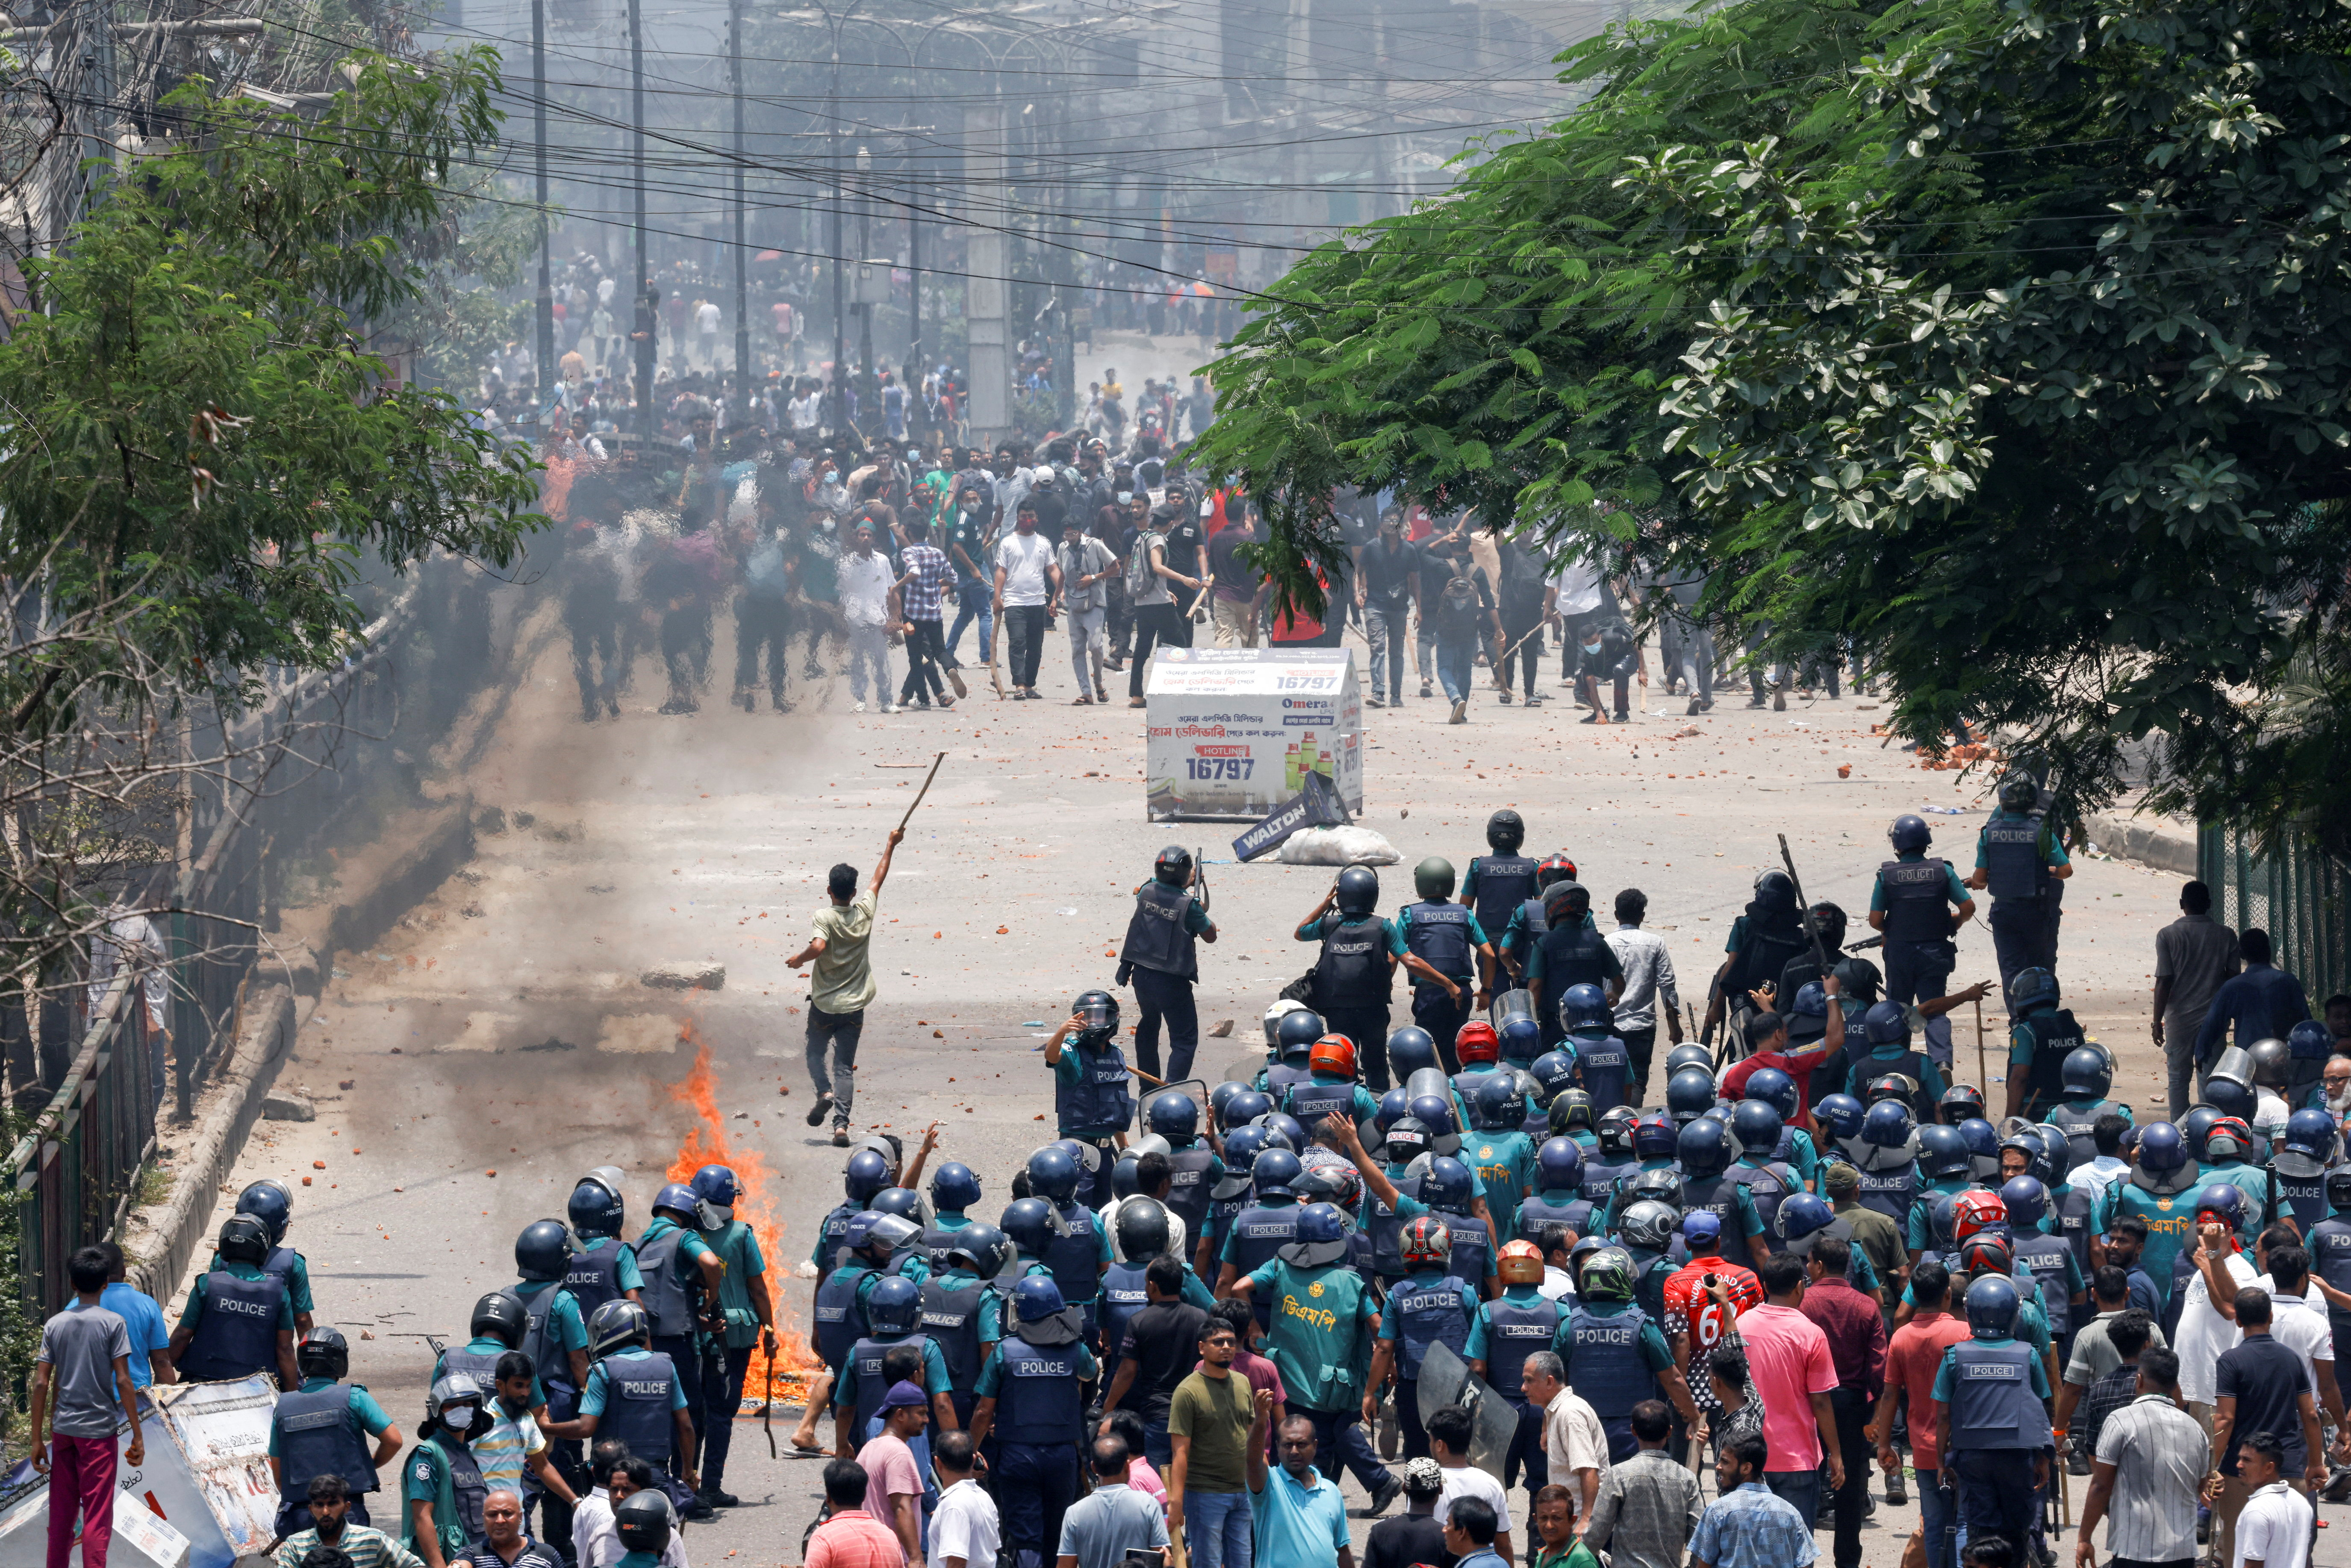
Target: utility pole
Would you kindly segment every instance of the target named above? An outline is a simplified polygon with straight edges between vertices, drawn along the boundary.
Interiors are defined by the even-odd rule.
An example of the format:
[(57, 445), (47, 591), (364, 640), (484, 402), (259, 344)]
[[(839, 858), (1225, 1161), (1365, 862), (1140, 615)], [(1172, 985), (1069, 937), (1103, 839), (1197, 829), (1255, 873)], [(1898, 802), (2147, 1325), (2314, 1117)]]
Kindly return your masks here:
[(875, 308), (868, 273), (872, 259), (871, 235), (872, 209), (869, 150), (862, 145), (857, 150), (857, 166), (861, 183), (860, 212), (860, 234), (861, 299), (858, 306), (861, 318), (860, 375), (871, 381), (874, 375), (872, 350), (872, 323)]
[(551, 236), (548, 213), (550, 196), (548, 158), (549, 129), (546, 65), (546, 0), (531, 0), (533, 55), (534, 128), (536, 145), (535, 191), (538, 212), (539, 247), (537, 295), (538, 408), (543, 411), (552, 395), (557, 378), (551, 268)]
[(845, 338), (846, 297), (843, 252), (845, 217), (843, 201), (842, 130), (840, 110), (841, 42), (838, 20), (833, 25), (831, 87), (828, 103), (832, 168), (831, 242), (833, 310), (833, 350), (831, 371), (834, 434), (844, 432), (849, 427)]
[(967, 110), (968, 135), (966, 140), (967, 189), (989, 220), (973, 227), (968, 237), (968, 277), (966, 284), (969, 374), (968, 422), (972, 442), (987, 449), (1010, 432), (1009, 371), (1007, 356), (1007, 249), (1002, 224), (1012, 208), (1006, 193), (1005, 111), (1001, 94)]
[(632, 344), (636, 371), (637, 427), (640, 434), (650, 439), (657, 429), (652, 400), (659, 324), (658, 306), (652, 300), (648, 249), (649, 240), (644, 172), (645, 155), (644, 87), (641, 0), (627, 0), (632, 73), (632, 127), (635, 279), (635, 325), (640, 336)]
[(747, 411), (753, 389), (747, 285), (745, 99), (746, 90), (743, 58), (744, 0), (731, 0), (729, 34), (733, 106), (735, 297), (737, 403)]

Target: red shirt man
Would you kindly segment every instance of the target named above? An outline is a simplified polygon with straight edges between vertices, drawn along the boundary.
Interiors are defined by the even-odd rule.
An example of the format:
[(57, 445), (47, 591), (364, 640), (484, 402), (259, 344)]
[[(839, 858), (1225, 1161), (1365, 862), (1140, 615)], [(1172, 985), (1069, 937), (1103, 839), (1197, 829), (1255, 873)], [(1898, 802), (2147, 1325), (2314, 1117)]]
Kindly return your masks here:
[(1882, 1467), (1892, 1455), (1891, 1432), (1899, 1397), (1909, 1401), (1912, 1460), (1923, 1486), (1935, 1486), (1934, 1473), (1940, 1469), (1934, 1416), (1933, 1386), (1947, 1349), (1971, 1337), (1967, 1320), (1946, 1312), (1949, 1279), (1938, 1260), (1924, 1260), (1912, 1275), (1910, 1288), (1917, 1311), (1912, 1320), (1893, 1333), (1886, 1365), (1886, 1393), (1870, 1431)]

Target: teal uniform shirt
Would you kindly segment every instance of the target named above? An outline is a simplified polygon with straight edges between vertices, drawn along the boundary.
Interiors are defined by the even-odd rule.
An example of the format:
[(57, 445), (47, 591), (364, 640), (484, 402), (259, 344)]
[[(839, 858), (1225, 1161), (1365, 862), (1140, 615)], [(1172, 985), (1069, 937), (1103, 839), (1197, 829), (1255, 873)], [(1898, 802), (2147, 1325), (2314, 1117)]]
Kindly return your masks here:
[[(994, 1398), (1000, 1393), (1004, 1378), (1002, 1352), (1000, 1346), (990, 1350), (975, 1385), (975, 1397)], [(1078, 1375), (1080, 1382), (1091, 1382), (1099, 1377), (1099, 1363), (1088, 1348), (1081, 1343), (1071, 1346), (1077, 1358)]]
[(1820, 1155), (1809, 1134), (1801, 1128), (1794, 1131), (1791, 1143), (1791, 1157), (1787, 1163), (1794, 1169), (1807, 1190), (1817, 1192), (1819, 1188), (1818, 1177), (1822, 1163)]
[(2116, 1217), (2129, 1214), (2144, 1220), (2149, 1231), (2137, 1267), (2147, 1275), (2159, 1295), (2168, 1301), (2174, 1260), (2191, 1239), (2196, 1213), (2195, 1202), (2200, 1181), (2172, 1194), (2156, 1194), (2137, 1186), (2126, 1175), (2108, 1184), (2095, 1207), (2092, 1222), (2097, 1235), (2106, 1234)]
[[(924, 1388), (925, 1392), (935, 1395), (951, 1392), (952, 1385), (942, 1353), (935, 1341), (925, 1338), (923, 1347)], [(847, 1365), (848, 1356), (844, 1355), (842, 1363), (832, 1368), (835, 1377), (833, 1408), (837, 1413), (853, 1410), (855, 1406), (855, 1381)]]
[[(346, 1418), (353, 1431), (366, 1438), (380, 1437), (392, 1425), (390, 1418), (364, 1386), (351, 1384)], [(337, 1386), (337, 1380), (325, 1377), (305, 1377), (298, 1391), (305, 1394), (323, 1391)], [(272, 1422), (266, 1452), (273, 1457), (282, 1457), (277, 1425)]]
[(725, 1337), (726, 1349), (743, 1349), (758, 1343), (760, 1325), (750, 1301), (748, 1279), (766, 1273), (766, 1264), (752, 1228), (740, 1219), (731, 1219), (716, 1231), (703, 1230), (703, 1239), (717, 1255), (722, 1266), (720, 1294), (725, 1319)]
[[(201, 1316), (205, 1295), (205, 1276), (200, 1273), (192, 1286), (178, 1326), (193, 1330)], [(281, 1297), (276, 1325), (278, 1330), (290, 1333), (296, 1331), (295, 1312), (290, 1290)], [(242, 1262), (215, 1263), (216, 1268), (244, 1281), (256, 1281), (265, 1277), (265, 1271), (258, 1267)]]
[[(1409, 950), (1407, 934), (1411, 922), (1411, 905), (1406, 905), (1387, 922), (1391, 951), (1402, 955)], [(1472, 987), (1476, 985), (1477, 967), (1475, 949), (1489, 944), (1489, 939), (1472, 912), (1465, 915), (1468, 944), (1472, 950), (1470, 977), (1466, 983)], [(1416, 986), (1438, 990), (1422, 977), (1415, 975), (1412, 982)], [(1451, 977), (1458, 981), (1462, 977)]]
[[(565, 1352), (576, 1350), (585, 1352), (589, 1347), (589, 1340), (584, 1321), (576, 1298), (568, 1291), (561, 1291), (548, 1312), (549, 1332), (559, 1349)], [(527, 1305), (546, 1291), (560, 1289), (560, 1281), (519, 1281), (512, 1288)]]
[(1906, 1247), (1910, 1250), (1923, 1252), (1932, 1249), (1936, 1245), (1932, 1230), (1931, 1213), (1934, 1200), (1940, 1196), (1954, 1195), (1969, 1190), (1976, 1185), (1969, 1176), (1954, 1176), (1925, 1182), (1915, 1197), (1905, 1226)]
[[(1896, 1070), (1895, 1064), (1910, 1053), (1908, 1046), (1899, 1043), (1873, 1047), (1868, 1053), (1854, 1061), (1841, 1091), (1866, 1102), (1865, 1087), (1873, 1079)], [(1917, 1053), (1924, 1061), (1907, 1065), (1921, 1068), (1920, 1090), (1932, 1101), (1938, 1101), (1949, 1086), (1938, 1067), (1923, 1049)]]
[(1515, 1236), (1517, 1209), (1536, 1178), (1535, 1144), (1525, 1133), (1515, 1129), (1493, 1132), (1477, 1132), (1464, 1134), (1460, 1159), (1479, 1175), (1494, 1229), (1496, 1247)]
[[(648, 1223), (636, 1246), (642, 1248), (657, 1240), (673, 1230), (684, 1232), (675, 1255), (675, 1270), (678, 1283), (685, 1284), (698, 1277), (700, 1260), (716, 1256), (697, 1229), (681, 1224), (665, 1215), (657, 1215)], [(811, 1260), (822, 1267), (822, 1260), (812, 1255)], [(820, 1235), (818, 1246), (821, 1250), (823, 1242)]]
[(1344, 919), (1333, 912), (1303, 924), (1295, 929), (1294, 939), (1301, 942), (1321, 942), (1324, 936), (1343, 928), (1378, 923), (1386, 934), (1386, 949), (1391, 957), (1400, 959), (1407, 951), (1403, 939), (1401, 925), (1394, 920), (1383, 921), (1374, 914), (1358, 920)]
[[(315, 1313), (315, 1307), (306, 1259), (299, 1251), (294, 1251), (292, 1262), (286, 1275), (287, 1301), (296, 1315)], [(220, 1255), (216, 1250), (209, 1265), (210, 1269), (219, 1269), (225, 1266)]]
[(1272, 1361), (1285, 1385), (1290, 1408), (1346, 1412), (1360, 1401), (1368, 1370), (1371, 1333), (1379, 1310), (1362, 1277), (1343, 1264), (1304, 1270), (1278, 1258), (1251, 1273), (1252, 1297), (1270, 1305), (1270, 1326), (1260, 1353)]

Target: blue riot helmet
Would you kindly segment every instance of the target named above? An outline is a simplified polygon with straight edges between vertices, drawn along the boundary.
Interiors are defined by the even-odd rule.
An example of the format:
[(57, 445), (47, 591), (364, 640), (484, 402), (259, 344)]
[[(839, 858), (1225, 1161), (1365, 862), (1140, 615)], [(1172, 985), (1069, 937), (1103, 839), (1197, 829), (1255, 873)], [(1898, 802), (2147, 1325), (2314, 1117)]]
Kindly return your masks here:
[(1703, 1115), (1716, 1102), (1716, 1083), (1712, 1073), (1704, 1068), (1690, 1066), (1673, 1072), (1666, 1087), (1666, 1103), (1668, 1113), (1675, 1122), (1685, 1124)]
[(1917, 1128), (1917, 1160), (1921, 1176), (1931, 1181), (1967, 1176), (1970, 1174), (1971, 1154), (1967, 1142), (1956, 1127), (1936, 1124)]
[[(1907, 1146), (1912, 1137), (1919, 1132), (1911, 1107), (1901, 1101), (1887, 1100), (1870, 1106), (1861, 1118), (1859, 1136), (1863, 1143), (1874, 1147), (1898, 1150)], [(1955, 1131), (1945, 1127), (1944, 1132)]]
[(1514, 1017), (1504, 1020), (1498, 1030), (1499, 1057), (1504, 1061), (1520, 1063), (1531, 1063), (1542, 1053), (1541, 1028), (1537, 1019), (1528, 1017)]
[(950, 1161), (942, 1165), (933, 1175), (930, 1188), (933, 1202), (939, 1210), (961, 1212), (982, 1200), (982, 1187), (975, 1173), (963, 1162)]
[(867, 1206), (872, 1212), (892, 1214), (921, 1225), (928, 1222), (920, 1194), (910, 1188), (893, 1186), (877, 1193)]
[(2207, 1102), (2192, 1107), (2179, 1118), (2177, 1126), (2189, 1157), (2201, 1161), (2204, 1156), (2206, 1142), (2211, 1128), (2225, 1113), (2234, 1114), (2234, 1111), (2225, 1112)]
[(1397, 1122), (1409, 1113), (1411, 1097), (1407, 1090), (1400, 1086), (1391, 1088), (1382, 1095), (1374, 1119), (1375, 1126), (1384, 1134)]
[(1749, 1099), (1740, 1103), (1732, 1111), (1731, 1134), (1744, 1154), (1768, 1156), (1776, 1150), (1784, 1124), (1777, 1107), (1758, 1100)]
[(2000, 1139), (1997, 1132), (1989, 1122), (1980, 1118), (1970, 1118), (1959, 1123), (1957, 1130), (1968, 1148), (1970, 1158), (1970, 1176), (1979, 1179), (1996, 1176), (2000, 1169)]
[(2055, 1007), (2060, 999), (2060, 988), (2056, 977), (2046, 967), (2033, 967), (2018, 971), (2011, 979), (2009, 989), (2011, 1012), (2019, 1017), (2040, 1006)]
[(2135, 1160), (2141, 1169), (2152, 1174), (2161, 1174), (2179, 1170), (2188, 1163), (2189, 1156), (2185, 1139), (2179, 1128), (2168, 1123), (2158, 1122), (2147, 1124), (2140, 1133)]
[(1949, 1253), (1958, 1246), (1956, 1230), (1959, 1194), (1943, 1193), (1935, 1195), (1928, 1209), (1931, 1246), (1928, 1250)]
[(2037, 1228), (2048, 1211), (2048, 1190), (2044, 1183), (2032, 1175), (2022, 1175), (2010, 1179), (2001, 1189), (2000, 1195), (2012, 1232), (2022, 1233)]
[(1024, 1324), (1041, 1322), (1053, 1317), (1064, 1311), (1066, 1304), (1058, 1285), (1050, 1276), (1040, 1275), (1022, 1279), (1014, 1284), (1012, 1295), (1018, 1322)]
[(1601, 987), (1586, 982), (1568, 987), (1561, 998), (1560, 1007), (1562, 1022), (1570, 1030), (1589, 1027), (1613, 1027), (1613, 1011)]
[(690, 1183), (697, 1197), (696, 1218), (701, 1229), (715, 1229), (732, 1221), (735, 1204), (740, 1199), (741, 1188), (735, 1173), (726, 1166), (714, 1164), (703, 1166), (695, 1173)]
[(678, 1220), (690, 1223), (694, 1220), (695, 1201), (692, 1187), (684, 1184), (673, 1182), (665, 1185), (656, 1193), (651, 1210), (656, 1215), (667, 1213)]
[(1415, 1097), (1410, 1105), (1410, 1116), (1428, 1131), (1432, 1151), (1450, 1155), (1458, 1150), (1461, 1133), (1457, 1125), (1450, 1100), (1442, 1094), (1422, 1094)]
[(1013, 1260), (1013, 1245), (1009, 1238), (994, 1226), (975, 1220), (953, 1232), (943, 1254), (950, 1266), (959, 1259), (970, 1271), (982, 1280), (991, 1280), (1003, 1271)]
[(1181, 1093), (1164, 1093), (1153, 1099), (1147, 1108), (1145, 1117), (1147, 1130), (1166, 1138), (1172, 1145), (1182, 1147), (1197, 1135), (1200, 1117), (1198, 1105), (1189, 1095)]
[(1814, 1117), (1821, 1126), (1833, 1139), (1844, 1140), (1860, 1136), (1866, 1120), (1867, 1110), (1856, 1097), (1843, 1093), (1834, 1093), (1823, 1097), (1814, 1108)]
[(871, 1332), (877, 1337), (906, 1335), (914, 1332), (921, 1319), (922, 1291), (917, 1282), (901, 1276), (885, 1276), (875, 1282), (865, 1301), (865, 1313)]
[(1770, 1103), (1778, 1113), (1783, 1125), (1797, 1119), (1801, 1102), (1798, 1087), (1792, 1077), (1782, 1070), (1768, 1067), (1758, 1069), (1751, 1073), (1747, 1082), (1745, 1099)]
[(1641, 1115), (1633, 1126), (1634, 1153), (1642, 1160), (1673, 1158), (1676, 1153), (1678, 1130), (1671, 1117), (1661, 1112), (1653, 1112)]
[(2253, 1121), (2257, 1101), (2253, 1091), (2241, 1083), (2215, 1076), (2207, 1079), (2203, 1105), (2191, 1110), (2182, 1123), (2182, 1133), (2188, 1132), (2188, 1120), (2194, 1117), (2198, 1110), (2210, 1110), (2214, 1115), (2191, 1136), (2191, 1144), (2197, 1146), (2198, 1157), (2202, 1158), (2200, 1145), (2209, 1135), (2211, 1123), (2224, 1116), (2240, 1118), (2249, 1124)]
[(2064, 1094), (2072, 1098), (2104, 1099), (2111, 1087), (2113, 1065), (2111, 1059), (2103, 1049), (2085, 1045), (2068, 1052), (2061, 1065), (2061, 1082)]
[(1710, 1048), (1693, 1042), (1685, 1042), (1675, 1046), (1667, 1054), (1664, 1070), (1668, 1076), (1687, 1067), (1695, 1066), (1707, 1069), (1711, 1072), (1713, 1062)]
[(1867, 1043), (1874, 1047), (1893, 1044), (1907, 1044), (1910, 1036), (1907, 1010), (1903, 1004), (1886, 1000), (1872, 1004), (1863, 1016), (1863, 1031)]
[(582, 1238), (620, 1238), (624, 1226), (625, 1209), (621, 1186), (622, 1175), (616, 1167), (599, 1167), (579, 1180), (567, 1204), (567, 1216), (574, 1234)]
[(1433, 1157), (1421, 1186), (1421, 1198), (1432, 1208), (1457, 1215), (1467, 1213), (1475, 1195), (1474, 1178), (1468, 1166), (1456, 1159), (1440, 1155)]
[(1322, 1017), (1310, 1009), (1302, 1009), (1284, 1015), (1277, 1027), (1277, 1044), (1281, 1061), (1302, 1064), (1309, 1056), (1314, 1044), (1326, 1032)]
[(1003, 1233), (1026, 1257), (1040, 1260), (1058, 1232), (1051, 1206), (1043, 1198), (1033, 1197), (1014, 1200), (1001, 1214), (1000, 1227)]
[(1350, 1228), (1343, 1211), (1327, 1201), (1306, 1204), (1301, 1208), (1298, 1218), (1297, 1239), (1300, 1242), (1315, 1245), (1345, 1241)]
[(1304, 1126), (1293, 1116), (1279, 1110), (1266, 1113), (1257, 1123), (1267, 1130), (1270, 1140), (1270, 1146), (1286, 1148), (1294, 1153), (1302, 1151), (1309, 1146), (1310, 1140)]
[[(1236, 1128), (1224, 1138), (1223, 1160), (1228, 1171), (1227, 1181), (1238, 1180), (1246, 1188), (1249, 1169), (1256, 1155), (1267, 1147), (1267, 1137), (1264, 1129), (1251, 1125)], [(1228, 1198), (1238, 1194), (1228, 1191), (1224, 1195)]]
[(2276, 1161), (2281, 1173), (2304, 1180), (2324, 1175), (2335, 1154), (2337, 1139), (2333, 1115), (2324, 1109), (2307, 1108), (2294, 1112), (2289, 1117)]
[(1820, 982), (1810, 980), (1798, 988), (1789, 1009), (1789, 1027), (1792, 1039), (1808, 1041), (1820, 1039), (1825, 1034), (1828, 1005), (1827, 993)]
[(2232, 1231), (2243, 1229), (2246, 1211), (2245, 1197), (2242, 1189), (2231, 1183), (2218, 1182), (2202, 1186), (2197, 1193), (2194, 1201), (2198, 1224), (2217, 1220), (2229, 1226)]
[(1774, 1224), (1781, 1239), (1788, 1244), (1789, 1249), (1801, 1255), (1809, 1255), (1813, 1240), (1839, 1223), (1830, 1202), (1815, 1194), (1800, 1190), (1790, 1194), (1783, 1199), (1774, 1218)]
[(1999, 1340), (2012, 1336), (2022, 1296), (2011, 1278), (1987, 1273), (1970, 1282), (1965, 1296), (1965, 1309), (1972, 1337), (1980, 1340)]
[(1368, 916), (1375, 911), (1381, 894), (1377, 873), (1369, 865), (1353, 864), (1342, 869), (1335, 879), (1334, 905), (1343, 918), (1359, 920)]
[(1074, 1201), (1081, 1184), (1081, 1172), (1077, 1162), (1063, 1149), (1049, 1145), (1034, 1152), (1028, 1161), (1027, 1169), (1031, 1191), (1057, 1205), (1065, 1205)]
[[(285, 1183), (274, 1178), (265, 1178), (249, 1185), (240, 1193), (234, 1212), (250, 1216), (260, 1221), (273, 1248), (282, 1244), (290, 1221), (292, 1196)], [(598, 1234), (619, 1234), (616, 1230)], [(618, 1196), (615, 1190), (614, 1201), (617, 1206)]]
[(534, 1221), (521, 1231), (513, 1249), (517, 1275), (524, 1281), (560, 1281), (569, 1270), (572, 1252), (570, 1236), (564, 1223), (549, 1218)]
[(1432, 1036), (1426, 1030), (1416, 1026), (1403, 1026), (1392, 1030), (1387, 1039), (1388, 1056), (1393, 1072), (1399, 1082), (1408, 1079), (1415, 1071), (1439, 1066), (1439, 1056)]
[(1228, 1099), (1224, 1113), (1226, 1125), (1228, 1129), (1255, 1124), (1274, 1108), (1271, 1097), (1261, 1092), (1246, 1089)]
[(1471, 1111), (1480, 1129), (1489, 1131), (1507, 1131), (1518, 1128), (1526, 1117), (1525, 1097), (1514, 1078), (1497, 1072), (1487, 1076), (1476, 1085)]
[(1285, 1149), (1269, 1148), (1256, 1155), (1250, 1168), (1252, 1186), (1259, 1198), (1270, 1196), (1293, 1196), (1292, 1185), (1298, 1178), (1302, 1167), (1296, 1155)]
[(1931, 830), (1921, 816), (1907, 813), (1896, 819), (1888, 832), (1889, 844), (1896, 853), (1926, 850), (1932, 842)]
[(1552, 1051), (1537, 1056), (1527, 1070), (1541, 1087), (1546, 1106), (1562, 1092), (1572, 1088), (1575, 1064), (1573, 1058), (1563, 1051)]
[(1582, 1148), (1572, 1137), (1554, 1136), (1546, 1139), (1537, 1151), (1538, 1191), (1575, 1190), (1580, 1185), (1583, 1163)]
[(1247, 1085), (1236, 1080), (1226, 1080), (1217, 1083), (1209, 1092), (1208, 1103), (1212, 1124), (1220, 1132), (1238, 1124), (1227, 1115), (1228, 1105), (1236, 1095), (1250, 1092)]
[(893, 1175), (889, 1162), (880, 1152), (869, 1148), (858, 1150), (851, 1155), (844, 1168), (844, 1190), (848, 1199), (863, 1204), (878, 1192), (893, 1185)]
[(1733, 1153), (1729, 1129), (1712, 1117), (1698, 1117), (1681, 1128), (1677, 1135), (1677, 1155), (1684, 1172), (1695, 1180), (1719, 1175), (1732, 1162)]
[(270, 1249), (266, 1226), (256, 1217), (234, 1213), (223, 1225), (216, 1239), (216, 1249), (223, 1260), (259, 1267), (268, 1260)]
[(843, 1242), (852, 1251), (862, 1252), (878, 1247), (887, 1253), (893, 1253), (918, 1239), (922, 1232), (920, 1227), (901, 1216), (874, 1210), (865, 1210), (852, 1218), (847, 1227)]
[(2334, 1051), (2334, 1039), (2324, 1023), (2314, 1019), (2306, 1019), (2293, 1026), (2285, 1037), (2291, 1059), (2297, 1061), (2323, 1063)]

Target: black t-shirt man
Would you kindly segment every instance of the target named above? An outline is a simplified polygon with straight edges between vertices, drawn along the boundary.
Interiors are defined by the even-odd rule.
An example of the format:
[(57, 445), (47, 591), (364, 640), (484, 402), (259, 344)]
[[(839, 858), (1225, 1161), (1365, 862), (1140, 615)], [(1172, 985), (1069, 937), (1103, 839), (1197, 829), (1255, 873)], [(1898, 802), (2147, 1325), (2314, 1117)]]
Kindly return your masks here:
[(1434, 1514), (1410, 1513), (1374, 1524), (1366, 1537), (1363, 1568), (1413, 1568), (1417, 1563), (1447, 1568), (1458, 1560), (1444, 1545), (1445, 1528)]
[(1134, 1361), (1138, 1365), (1132, 1386), (1121, 1403), (1131, 1403), (1148, 1427), (1166, 1424), (1173, 1392), (1193, 1371), (1198, 1360), (1198, 1342), (1208, 1314), (1200, 1308), (1180, 1300), (1151, 1302), (1130, 1319), (1119, 1359)]

